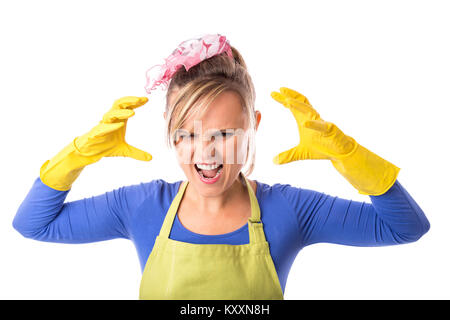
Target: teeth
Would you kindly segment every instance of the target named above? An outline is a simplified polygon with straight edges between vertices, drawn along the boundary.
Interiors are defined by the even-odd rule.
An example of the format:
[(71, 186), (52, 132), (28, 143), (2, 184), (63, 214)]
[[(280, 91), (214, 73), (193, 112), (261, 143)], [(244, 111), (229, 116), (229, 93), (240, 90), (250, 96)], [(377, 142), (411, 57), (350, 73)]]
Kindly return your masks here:
[(217, 172), (215, 176), (211, 178), (207, 177), (204, 176), (202, 171), (198, 171), (200, 175), (201, 175), (203, 179), (207, 180), (211, 180), (214, 179), (221, 173), (222, 169), (221, 167)]
[(213, 170), (219, 167), (220, 165), (221, 164), (211, 165), (206, 165), (196, 164), (197, 167), (202, 170)]

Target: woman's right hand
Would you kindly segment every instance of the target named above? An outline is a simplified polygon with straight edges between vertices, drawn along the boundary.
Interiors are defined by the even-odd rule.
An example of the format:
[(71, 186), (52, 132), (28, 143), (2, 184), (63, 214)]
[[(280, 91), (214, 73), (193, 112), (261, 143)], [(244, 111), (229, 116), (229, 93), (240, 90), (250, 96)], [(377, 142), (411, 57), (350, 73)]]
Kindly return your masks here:
[(136, 113), (132, 111), (148, 102), (148, 98), (142, 97), (126, 96), (115, 101), (112, 107), (103, 117), (99, 124), (87, 133), (75, 139), (74, 144), (78, 153), (84, 157), (89, 158), (93, 163), (99, 160), (103, 157), (112, 157), (117, 156), (130, 157), (137, 160), (148, 161), (152, 160), (151, 154), (136, 148), (128, 144), (125, 140), (126, 127), (128, 119)]
[(61, 191), (66, 191), (70, 189), (72, 184), (87, 165), (94, 163), (105, 157), (121, 156), (134, 158), (136, 160), (149, 161), (153, 159), (151, 154), (136, 148), (128, 144), (125, 140), (126, 126), (128, 119), (136, 113), (132, 110), (146, 104), (148, 100), (146, 97), (140, 97), (126, 96), (115, 101), (112, 107), (103, 117), (99, 124), (85, 134), (76, 138), (56, 155), (51, 160), (47, 160), (40, 168), (40, 179), (46, 185), (54, 189)]

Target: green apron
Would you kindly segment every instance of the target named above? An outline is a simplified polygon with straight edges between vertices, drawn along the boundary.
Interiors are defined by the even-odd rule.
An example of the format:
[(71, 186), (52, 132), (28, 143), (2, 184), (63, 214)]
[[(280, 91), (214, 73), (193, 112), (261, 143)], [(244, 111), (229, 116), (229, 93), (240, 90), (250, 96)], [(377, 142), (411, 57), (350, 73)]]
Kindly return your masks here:
[(215, 244), (195, 244), (171, 240), (169, 236), (175, 216), (184, 193), (189, 181), (184, 181), (168, 210), (161, 229), (144, 269), (140, 285), (140, 299), (173, 300), (283, 300), (283, 294), (265, 236), (262, 222), (260, 218), (260, 210), (257, 199), (251, 186), (246, 177), (242, 175), (246, 182), (251, 202), (251, 217), (248, 221), (249, 243), (241, 245)]

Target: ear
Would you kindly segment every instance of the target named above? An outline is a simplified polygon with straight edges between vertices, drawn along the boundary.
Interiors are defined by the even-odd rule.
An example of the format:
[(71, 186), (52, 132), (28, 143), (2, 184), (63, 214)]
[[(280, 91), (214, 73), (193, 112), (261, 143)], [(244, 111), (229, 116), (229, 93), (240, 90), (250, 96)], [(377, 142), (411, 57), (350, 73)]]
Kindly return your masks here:
[(255, 110), (256, 127), (255, 130), (257, 130), (258, 129), (261, 118), (261, 112), (257, 110)]
[(163, 116), (166, 121), (166, 112), (164, 112)]

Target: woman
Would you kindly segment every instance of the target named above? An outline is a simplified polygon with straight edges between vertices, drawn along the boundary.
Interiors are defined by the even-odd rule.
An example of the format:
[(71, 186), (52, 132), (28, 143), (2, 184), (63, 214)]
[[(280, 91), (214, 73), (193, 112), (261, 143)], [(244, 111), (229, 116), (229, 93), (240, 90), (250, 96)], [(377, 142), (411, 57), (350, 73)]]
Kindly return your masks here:
[(160, 179), (124, 187), (90, 198), (64, 203), (70, 188), (85, 166), (111, 156), (125, 156), (150, 162), (152, 155), (129, 145), (124, 141), (127, 119), (135, 114), (133, 110), (147, 103), (148, 98), (126, 97), (117, 100), (98, 125), (86, 134), (78, 137), (53, 158), (42, 165), (39, 176), (17, 212), (13, 225), (23, 236), (42, 241), (78, 243), (124, 238), (132, 240), (137, 248), (143, 273), (140, 290), (140, 299), (282, 299), (289, 270), (298, 252), (307, 245), (322, 242), (359, 246), (378, 246), (414, 242), (429, 230), (429, 223), (422, 210), (397, 180), (399, 168), (369, 151), (329, 122), (324, 121), (303, 95), (289, 88), (281, 88), (279, 92), (272, 92), (272, 97), (291, 111), (299, 128), (300, 144), (274, 157), (273, 161), (278, 164), (307, 159), (327, 159), (361, 194), (370, 195), (371, 203), (351, 201), (286, 184), (269, 185), (246, 177), (253, 171), (255, 152), (255, 134), (261, 119), (261, 113), (254, 109), (255, 90), (242, 56), (222, 35), (206, 35), (182, 43), (166, 60), (154, 77), (148, 72), (147, 93), (162, 84), (168, 87), (165, 113), (167, 141), (176, 151), (178, 161), (188, 180), (171, 183)]

